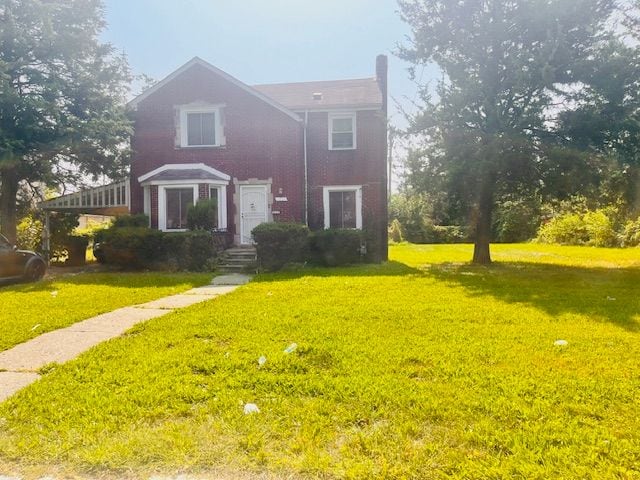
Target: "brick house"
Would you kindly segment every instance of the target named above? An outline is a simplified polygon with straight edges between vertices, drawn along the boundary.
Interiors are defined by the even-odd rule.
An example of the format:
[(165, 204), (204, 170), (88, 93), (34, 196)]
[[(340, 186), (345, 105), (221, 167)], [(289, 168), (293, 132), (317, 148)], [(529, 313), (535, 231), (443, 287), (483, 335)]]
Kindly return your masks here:
[(219, 229), (228, 231), (235, 245), (251, 244), (251, 229), (264, 221), (306, 222), (312, 229), (331, 228), (356, 228), (367, 230), (370, 248), (382, 259), (387, 259), (387, 164), (386, 160), (387, 58), (382, 55), (377, 57), (375, 78), (249, 86), (196, 57), (130, 102), (135, 120), (130, 185), (130, 209), (132, 213), (148, 213), (152, 227), (167, 231), (185, 230), (187, 207), (200, 199), (217, 198)]

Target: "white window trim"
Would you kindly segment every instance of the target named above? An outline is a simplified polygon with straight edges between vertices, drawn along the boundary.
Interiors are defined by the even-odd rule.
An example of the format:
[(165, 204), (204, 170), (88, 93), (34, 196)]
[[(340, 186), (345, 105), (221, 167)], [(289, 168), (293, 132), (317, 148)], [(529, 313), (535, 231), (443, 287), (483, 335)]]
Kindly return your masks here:
[(211, 196), (210, 191), (214, 189), (218, 190), (218, 200), (219, 198), (217, 209), (218, 207), (218, 229), (227, 229), (227, 198), (226, 185), (219, 185), (209, 184), (209, 197)]
[(150, 190), (151, 190), (150, 186), (144, 186), (143, 189), (143, 210), (144, 214), (146, 214), (149, 219), (149, 225), (150, 227), (151, 211), (151, 194)]
[(330, 229), (330, 192), (345, 192), (356, 191), (356, 229), (362, 229), (362, 185), (347, 185), (345, 186), (324, 186), (323, 189), (324, 229)]
[[(157, 174), (168, 170), (177, 169), (183, 170), (196, 169), (201, 169), (209, 172), (228, 182), (232, 177), (218, 170), (208, 166), (203, 163), (196, 163), (194, 164), (165, 164), (145, 174), (138, 177), (138, 182), (143, 184), (150, 178), (151, 178)], [(179, 180), (184, 184), (185, 180)]]
[(167, 223), (166, 212), (166, 189), (193, 188), (194, 196), (194, 203), (198, 201), (199, 197), (199, 191), (198, 184), (172, 184), (165, 186), (158, 186), (158, 225), (159, 229), (165, 232), (184, 232), (188, 229), (168, 229), (166, 223)]
[[(180, 135), (180, 148), (203, 148), (224, 146), (226, 142), (224, 136), (222, 118), (222, 111), (223, 105), (208, 105), (194, 106), (184, 105), (179, 107), (180, 117), (179, 131)], [(191, 113), (215, 113), (215, 130), (214, 134), (216, 143), (211, 145), (188, 145), (188, 125), (187, 116)]]
[[(355, 150), (357, 147), (356, 139), (357, 135), (357, 129), (356, 120), (357, 116), (355, 112), (337, 112), (333, 113), (328, 113), (328, 150)], [(344, 148), (334, 148), (332, 140), (333, 140), (333, 120), (341, 118), (349, 118), (352, 120), (352, 124), (353, 146)]]

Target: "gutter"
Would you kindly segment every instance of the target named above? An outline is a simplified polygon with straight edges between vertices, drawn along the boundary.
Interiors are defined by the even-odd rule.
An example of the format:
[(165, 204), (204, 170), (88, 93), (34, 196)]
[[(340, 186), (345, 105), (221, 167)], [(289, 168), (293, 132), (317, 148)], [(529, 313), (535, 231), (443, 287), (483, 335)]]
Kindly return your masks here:
[(308, 110), (305, 110), (304, 114), (303, 137), (304, 163), (304, 222), (308, 227), (308, 164), (307, 141), (308, 113)]

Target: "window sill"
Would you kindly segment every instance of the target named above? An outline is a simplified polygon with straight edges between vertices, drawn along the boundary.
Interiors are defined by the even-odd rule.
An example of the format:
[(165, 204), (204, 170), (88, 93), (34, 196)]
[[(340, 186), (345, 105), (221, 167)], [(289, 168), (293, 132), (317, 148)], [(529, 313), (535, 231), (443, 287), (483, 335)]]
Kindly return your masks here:
[(355, 151), (356, 149), (356, 147), (351, 147), (347, 148), (329, 148), (329, 151)]
[(174, 147), (176, 150), (187, 149), (222, 149), (226, 148), (226, 145), (182, 145)]

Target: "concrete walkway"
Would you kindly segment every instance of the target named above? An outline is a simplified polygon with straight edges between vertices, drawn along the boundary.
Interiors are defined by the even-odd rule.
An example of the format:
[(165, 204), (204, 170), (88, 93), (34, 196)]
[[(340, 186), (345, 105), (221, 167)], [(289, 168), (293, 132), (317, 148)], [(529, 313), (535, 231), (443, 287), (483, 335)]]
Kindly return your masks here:
[(38, 370), (45, 366), (54, 362), (60, 364), (75, 358), (85, 351), (102, 342), (121, 335), (138, 323), (165, 315), (176, 309), (202, 302), (230, 292), (249, 281), (251, 277), (247, 275), (234, 274), (215, 277), (210, 285), (191, 289), (183, 293), (170, 296), (135, 306), (121, 308), (74, 324), (65, 328), (49, 332), (0, 353), (0, 402), (40, 378)]

